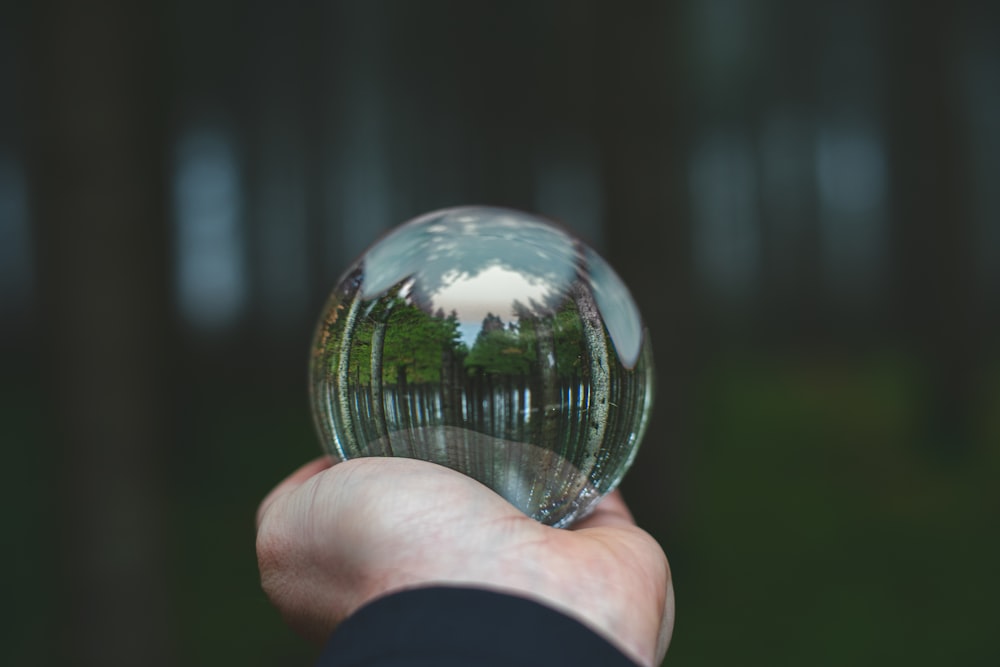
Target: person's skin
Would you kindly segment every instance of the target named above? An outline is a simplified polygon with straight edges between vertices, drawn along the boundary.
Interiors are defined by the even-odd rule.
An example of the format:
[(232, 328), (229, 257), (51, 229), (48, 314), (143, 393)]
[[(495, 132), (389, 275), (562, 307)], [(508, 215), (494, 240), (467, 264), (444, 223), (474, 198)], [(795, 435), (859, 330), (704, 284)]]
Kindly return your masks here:
[(369, 601), (402, 589), (441, 584), (492, 589), (534, 599), (585, 623), (642, 665), (660, 664), (669, 642), (674, 620), (674, 601), (668, 562), (658, 543), (635, 524), (619, 492), (606, 496), (592, 513), (568, 530), (551, 528), (531, 520), (492, 491), (471, 478), (435, 464), (403, 458), (363, 458), (333, 465), (327, 457), (306, 464), (276, 487), (263, 501), (257, 513), (257, 551), (263, 589), (293, 629), (313, 641), (324, 642), (340, 622)]

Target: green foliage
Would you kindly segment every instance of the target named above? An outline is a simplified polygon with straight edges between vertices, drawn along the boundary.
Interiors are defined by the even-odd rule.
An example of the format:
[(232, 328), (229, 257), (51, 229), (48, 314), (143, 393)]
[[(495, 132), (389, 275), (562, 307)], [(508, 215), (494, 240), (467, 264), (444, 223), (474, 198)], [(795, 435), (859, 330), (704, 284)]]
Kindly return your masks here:
[(577, 307), (573, 300), (566, 300), (553, 315), (546, 307), (533, 303), (530, 308), (518, 302), (513, 303), (513, 309), (519, 321), (505, 325), (498, 316), (489, 313), (484, 320), (483, 326), (465, 361), (469, 373), (483, 373), (507, 375), (523, 375), (537, 372), (540, 366), (546, 369), (545, 375), (552, 374), (548, 359), (539, 359), (551, 351), (555, 362), (555, 375), (566, 378), (575, 377), (586, 371), (583, 331)]
[[(454, 312), (446, 317), (442, 311), (432, 314), (398, 296), (370, 303), (358, 318), (350, 346), (349, 377), (363, 386), (371, 383), (373, 366), (372, 347), (377, 331), (383, 335), (381, 361), (382, 382), (386, 384), (440, 382), (444, 357), (449, 354), (459, 357), (464, 356), (465, 346), (461, 341), (457, 317)], [(339, 350), (327, 346), (333, 368), (339, 363)], [(330, 337), (339, 340), (340, 335)]]
[(484, 373), (506, 375), (523, 375), (530, 371), (535, 355), (533, 336), (524, 335), (517, 325), (504, 326), (499, 317), (490, 314), (486, 318), (474, 344), (464, 363), (470, 373)]

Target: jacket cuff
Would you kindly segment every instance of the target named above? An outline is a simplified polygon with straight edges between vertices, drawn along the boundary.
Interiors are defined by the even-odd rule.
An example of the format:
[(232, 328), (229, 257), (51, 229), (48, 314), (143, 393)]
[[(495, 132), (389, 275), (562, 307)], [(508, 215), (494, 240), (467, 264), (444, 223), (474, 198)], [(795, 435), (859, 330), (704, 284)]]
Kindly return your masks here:
[(580, 622), (537, 602), (513, 595), (472, 588), (433, 587), (408, 590), (392, 594), (369, 603), (343, 622), (328, 642), (317, 665), (343, 667), (453, 667), (484, 667), (520, 665), (527, 667), (550, 667), (554, 665), (617, 667), (636, 667), (634, 663), (610, 643)]

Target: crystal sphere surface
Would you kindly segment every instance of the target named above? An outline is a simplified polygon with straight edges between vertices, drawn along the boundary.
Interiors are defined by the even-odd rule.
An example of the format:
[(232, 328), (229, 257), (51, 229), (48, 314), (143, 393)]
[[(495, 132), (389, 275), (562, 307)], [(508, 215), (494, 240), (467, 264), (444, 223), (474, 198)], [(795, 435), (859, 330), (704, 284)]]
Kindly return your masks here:
[(310, 365), (312, 411), (324, 448), (339, 461), (368, 456), (402, 456), (438, 463), (477, 479), (533, 518), (549, 525), (566, 526), (586, 514), (601, 497), (616, 487), (635, 457), (651, 409), (653, 368), (649, 339), (636, 306), (624, 283), (598, 254), (567, 232), (533, 215), (501, 208), (467, 207), (434, 212), (398, 226), (376, 243), (344, 274), (327, 301), (315, 334)]

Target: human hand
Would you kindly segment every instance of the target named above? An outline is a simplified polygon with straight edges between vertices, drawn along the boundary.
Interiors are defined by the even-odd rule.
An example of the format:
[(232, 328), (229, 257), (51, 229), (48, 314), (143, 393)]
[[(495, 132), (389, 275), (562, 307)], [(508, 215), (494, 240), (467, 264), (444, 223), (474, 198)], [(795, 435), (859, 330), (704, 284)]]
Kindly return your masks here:
[(586, 624), (643, 665), (659, 664), (669, 643), (674, 619), (674, 601), (668, 562), (657, 542), (635, 524), (618, 491), (605, 497), (591, 514), (567, 530), (547, 527), (529, 518), (479, 482), (447, 468), (417, 460), (397, 458), (363, 458), (333, 465), (328, 457), (306, 464), (276, 487), (258, 509), (257, 551), (263, 589), (291, 626), (307, 638), (323, 643), (340, 622), (371, 600), (399, 590), (432, 585), (453, 585), (490, 589), (534, 599)]

